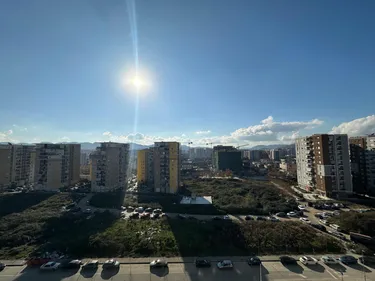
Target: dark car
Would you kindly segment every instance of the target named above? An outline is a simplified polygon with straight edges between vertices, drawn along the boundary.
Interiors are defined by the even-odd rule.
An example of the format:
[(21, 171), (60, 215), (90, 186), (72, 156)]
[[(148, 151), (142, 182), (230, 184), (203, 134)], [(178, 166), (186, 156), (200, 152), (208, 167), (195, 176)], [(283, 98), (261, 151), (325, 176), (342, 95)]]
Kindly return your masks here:
[(209, 260), (205, 259), (196, 259), (195, 262), (196, 267), (209, 267), (211, 266), (211, 262)]
[(344, 255), (346, 256), (341, 256), (339, 259), (341, 263), (348, 265), (349, 264), (355, 264), (357, 263), (357, 259), (355, 257), (348, 255)]
[(275, 216), (280, 217), (286, 217), (286, 214), (283, 212), (279, 212), (275, 214), (277, 215)]
[(309, 224), (312, 226), (317, 229), (318, 229), (322, 231), (326, 231), (326, 227), (320, 224)]
[(114, 269), (119, 267), (120, 265), (121, 264), (117, 261), (113, 259), (111, 259), (106, 261), (105, 261), (102, 267), (104, 268), (102, 269)]
[(250, 257), (247, 261), (249, 265), (259, 265), (261, 264), (261, 260), (257, 257), (255, 256), (251, 256), (253, 257)]
[(150, 262), (150, 268), (157, 268), (168, 267), (168, 262), (164, 259), (157, 259)]
[(5, 264), (0, 262), (0, 271), (4, 269), (6, 266)]
[(293, 257), (287, 256), (281, 256), (280, 258), (280, 262), (283, 264), (296, 264), (297, 262)]
[(221, 218), (217, 216), (215, 216), (211, 218), (213, 219), (211, 220), (221, 220)]
[(187, 216), (180, 214), (178, 214), (178, 218), (181, 219), (186, 219), (187, 217)]
[(263, 217), (258, 217), (260, 216), (256, 217), (256, 220), (259, 221), (265, 221), (267, 220)]
[(360, 262), (365, 265), (370, 264), (375, 264), (375, 256), (361, 256), (359, 259)]
[(81, 267), (82, 263), (82, 261), (80, 260), (63, 260), (60, 264), (60, 266), (59, 267), (63, 269), (76, 269)]
[(253, 220), (253, 217), (249, 215), (247, 215), (246, 217), (245, 215), (245, 220)]

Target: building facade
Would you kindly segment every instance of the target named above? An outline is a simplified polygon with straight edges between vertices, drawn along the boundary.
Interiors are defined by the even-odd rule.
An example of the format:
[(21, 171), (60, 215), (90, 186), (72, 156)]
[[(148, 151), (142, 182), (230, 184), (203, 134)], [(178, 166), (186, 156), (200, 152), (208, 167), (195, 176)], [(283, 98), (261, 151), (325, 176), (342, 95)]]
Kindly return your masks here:
[(127, 174), (129, 158), (129, 144), (108, 142), (106, 143), (102, 143), (95, 151), (90, 154), (90, 167), (91, 189), (92, 192), (104, 192), (125, 189), (127, 178)]
[(234, 172), (240, 172), (242, 169), (242, 160), (241, 151), (238, 150), (232, 146), (226, 146), (218, 145), (213, 148), (212, 164), (215, 171), (221, 171), (230, 170)]
[(280, 159), (280, 154), (279, 150), (275, 149), (271, 149), (270, 152), (270, 159), (274, 161), (279, 161)]
[(146, 184), (147, 183), (151, 187), (154, 183), (153, 177), (154, 172), (153, 161), (153, 152), (154, 152), (153, 148), (149, 148), (149, 149), (138, 150), (137, 153), (137, 181), (142, 184), (142, 183)]
[(198, 159), (207, 159), (212, 157), (212, 149), (210, 148), (194, 147), (196, 148), (190, 148), (189, 151), (189, 158), (193, 160)]
[(367, 136), (366, 158), (366, 164), (367, 184), (367, 188), (369, 192), (373, 195), (375, 195), (375, 134), (370, 134), (372, 135)]
[(79, 182), (80, 178), (80, 152), (81, 148), (80, 144), (42, 144), (36, 144), (35, 165), (35, 173), (34, 177), (35, 183), (35, 189), (48, 190), (52, 190), (56, 191), (61, 187), (68, 187)]
[(352, 175), (353, 191), (362, 194), (367, 193), (368, 189), (366, 162), (367, 138), (368, 137), (352, 137), (349, 139), (350, 147), (350, 153), (351, 169)]
[(33, 183), (33, 158), (32, 158), (35, 153), (35, 145), (29, 145), (6, 143), (8, 144), (0, 144), (0, 188), (2, 185), (3, 188), (7, 187), (11, 185), (16, 186), (21, 186)]
[(344, 197), (353, 192), (349, 154), (349, 144), (347, 135), (341, 134), (330, 135), (326, 134), (316, 134), (309, 137), (297, 138), (296, 144), (297, 181), (300, 187), (309, 190), (314, 190), (323, 195), (330, 197)]
[(180, 183), (180, 143), (176, 142), (155, 142), (153, 149), (153, 172), (154, 190), (155, 192), (170, 193), (177, 193)]

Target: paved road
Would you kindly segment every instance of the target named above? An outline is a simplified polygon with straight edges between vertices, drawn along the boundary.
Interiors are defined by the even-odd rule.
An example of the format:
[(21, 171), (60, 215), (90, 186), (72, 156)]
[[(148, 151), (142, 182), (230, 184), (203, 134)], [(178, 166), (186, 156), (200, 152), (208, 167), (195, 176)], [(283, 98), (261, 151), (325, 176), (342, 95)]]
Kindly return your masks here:
[[(323, 265), (319, 265), (308, 267), (300, 264), (286, 267), (278, 262), (264, 262), (261, 267), (257, 266), (250, 267), (245, 262), (236, 262), (233, 270), (220, 270), (214, 265), (210, 268), (206, 268), (198, 269), (191, 263), (170, 264), (167, 270), (161, 269), (150, 271), (149, 266), (144, 264), (121, 265), (119, 271), (115, 272), (103, 272), (101, 268), (94, 272), (80, 272), (69, 271), (41, 272), (37, 269), (30, 269), (22, 267), (6, 267), (0, 274), (0, 281), (60, 281), (58, 280), (73, 281), (89, 280), (98, 281), (104, 280), (123, 281), (148, 281), (156, 280), (179, 281), (241, 281), (286, 280), (348, 280), (363, 281), (366, 276), (366, 281), (375, 281), (375, 269), (359, 265), (353, 268), (340, 265), (334, 268)], [(337, 271), (344, 271), (343, 275)]]

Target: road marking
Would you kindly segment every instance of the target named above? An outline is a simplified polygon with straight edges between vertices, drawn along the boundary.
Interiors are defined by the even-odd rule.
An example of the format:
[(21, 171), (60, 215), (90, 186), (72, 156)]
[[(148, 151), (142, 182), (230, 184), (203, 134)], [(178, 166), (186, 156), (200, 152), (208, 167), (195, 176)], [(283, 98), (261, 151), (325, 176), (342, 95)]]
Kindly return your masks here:
[(305, 275), (301, 274), (298, 275), (305, 279), (307, 279), (307, 277)]
[(332, 272), (327, 269), (327, 271), (333, 278), (337, 280), (338, 279)]

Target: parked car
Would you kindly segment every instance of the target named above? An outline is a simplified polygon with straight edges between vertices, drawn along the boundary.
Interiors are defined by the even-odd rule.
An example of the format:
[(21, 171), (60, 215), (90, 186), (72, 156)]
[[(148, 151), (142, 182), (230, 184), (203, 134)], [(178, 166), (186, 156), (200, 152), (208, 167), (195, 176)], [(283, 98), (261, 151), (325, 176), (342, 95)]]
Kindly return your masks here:
[(309, 224), (315, 228), (325, 232), (327, 231), (325, 226), (324, 226), (320, 224)]
[(233, 264), (231, 260), (221, 260), (223, 261), (219, 261), (217, 264), (217, 267), (220, 269), (228, 269), (233, 268)]
[(255, 256), (251, 256), (253, 257), (249, 257), (247, 261), (249, 265), (259, 265), (261, 264), (261, 260), (257, 257)]
[(83, 213), (87, 214), (91, 214), (92, 212), (92, 210), (88, 208), (84, 210)]
[(305, 265), (316, 265), (318, 263), (317, 259), (314, 258), (309, 256), (303, 256), (299, 258), (300, 262), (304, 264)]
[(157, 259), (150, 262), (150, 268), (155, 268), (166, 267), (168, 266), (168, 262), (164, 259)]
[(139, 213), (135, 212), (134, 212), (128, 217), (133, 218), (138, 218), (139, 217)]
[(119, 267), (120, 265), (120, 264), (117, 260), (113, 259), (109, 259), (111, 260), (106, 260), (103, 265), (103, 269), (114, 269)]
[(337, 237), (341, 239), (345, 240), (345, 236), (341, 233), (337, 231), (333, 230), (334, 231), (328, 230), (328, 233)]
[(76, 269), (81, 267), (82, 263), (82, 261), (80, 260), (63, 260), (60, 264), (60, 266), (58, 267), (65, 269)]
[(60, 265), (60, 263), (54, 262), (48, 262), (44, 264), (40, 267), (41, 270), (48, 271), (54, 271), (58, 269)]
[(340, 231), (340, 226), (336, 224), (330, 224), (329, 226), (337, 231)]
[(348, 255), (344, 255), (346, 256), (341, 256), (339, 259), (341, 263), (348, 265), (349, 264), (355, 264), (357, 263), (357, 259), (355, 257)]
[(286, 217), (286, 214), (284, 212), (280, 212), (276, 213), (277, 218), (278, 217), (283, 217), (281, 218)]
[(296, 264), (297, 262), (293, 257), (287, 256), (280, 256), (280, 262), (283, 264)]
[(258, 216), (255, 218), (257, 221), (266, 221), (266, 218)]
[(287, 215), (289, 217), (297, 217), (297, 213), (295, 212), (288, 212)]
[(141, 213), (139, 217), (141, 218), (139, 219), (146, 219), (150, 217), (150, 213), (143, 213), (142, 214)]
[(302, 217), (300, 219), (303, 223), (307, 223), (310, 224), (311, 222), (309, 219)]
[(226, 215), (222, 218), (225, 220), (230, 220), (230, 219), (229, 215)]
[(338, 260), (330, 256), (322, 256), (321, 261), (326, 264), (328, 265), (331, 264), (337, 264), (338, 262)]
[(328, 223), (327, 220), (321, 219), (320, 218), (319, 222), (325, 225), (329, 224)]
[(99, 264), (99, 261), (97, 260), (90, 260), (92, 261), (85, 262), (82, 267), (82, 269), (97, 269)]
[(245, 215), (245, 220), (253, 220), (253, 217), (249, 215), (247, 215), (246, 217)]
[(4, 269), (6, 267), (5, 263), (1, 263), (0, 261), (0, 271)]
[(156, 213), (152, 213), (150, 216), (151, 219), (156, 219), (160, 217), (160, 214)]
[(270, 216), (268, 219), (273, 222), (278, 222), (281, 220), (279, 219), (278, 218), (274, 216)]
[(147, 213), (152, 213), (153, 211), (153, 209), (151, 208), (146, 208), (145, 211)]
[(375, 256), (361, 256), (359, 259), (360, 262), (365, 265), (371, 264), (375, 264)]
[(221, 218), (217, 216), (215, 216), (211, 218), (213, 219), (211, 220), (221, 220)]
[(195, 262), (196, 267), (209, 267), (211, 266), (211, 262), (209, 260), (205, 259), (196, 259)]
[(178, 214), (178, 218), (181, 219), (186, 219), (187, 217), (187, 216), (180, 214)]
[(161, 214), (162, 213), (162, 209), (154, 209), (153, 213), (157, 214)]
[(298, 209), (301, 211), (305, 211), (306, 209), (307, 208), (303, 205), (298, 205)]

